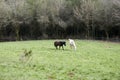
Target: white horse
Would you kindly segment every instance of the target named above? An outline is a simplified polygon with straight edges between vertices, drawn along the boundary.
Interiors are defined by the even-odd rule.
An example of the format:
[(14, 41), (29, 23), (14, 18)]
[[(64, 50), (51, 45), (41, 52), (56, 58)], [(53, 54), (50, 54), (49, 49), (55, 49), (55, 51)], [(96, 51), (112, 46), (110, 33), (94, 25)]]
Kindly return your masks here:
[(73, 39), (68, 39), (69, 41), (70, 47), (75, 49), (73, 50), (76, 50), (76, 45)]

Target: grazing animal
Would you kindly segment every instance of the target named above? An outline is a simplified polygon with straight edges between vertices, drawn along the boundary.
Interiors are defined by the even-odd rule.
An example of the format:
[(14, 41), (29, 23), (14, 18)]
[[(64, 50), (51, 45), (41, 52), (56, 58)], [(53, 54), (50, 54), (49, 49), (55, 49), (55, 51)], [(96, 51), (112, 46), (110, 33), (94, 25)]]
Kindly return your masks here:
[(54, 45), (56, 48), (57, 50), (59, 45), (59, 50), (62, 46), (63, 51), (64, 49), (63, 45), (66, 46), (66, 42), (64, 41), (56, 41), (55, 40)]
[(74, 48), (75, 51), (76, 49), (76, 45), (73, 39), (69, 39), (68, 38), (71, 49)]

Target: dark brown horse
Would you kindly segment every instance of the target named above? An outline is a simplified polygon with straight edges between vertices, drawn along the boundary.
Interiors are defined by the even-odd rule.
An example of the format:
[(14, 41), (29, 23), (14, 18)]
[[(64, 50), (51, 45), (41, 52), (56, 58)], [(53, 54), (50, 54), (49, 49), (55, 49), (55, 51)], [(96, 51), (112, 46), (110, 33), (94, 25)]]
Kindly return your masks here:
[(55, 40), (54, 45), (56, 48), (57, 50), (59, 45), (59, 50), (62, 46), (63, 51), (64, 49), (63, 45), (66, 46), (66, 42), (64, 41), (56, 41)]

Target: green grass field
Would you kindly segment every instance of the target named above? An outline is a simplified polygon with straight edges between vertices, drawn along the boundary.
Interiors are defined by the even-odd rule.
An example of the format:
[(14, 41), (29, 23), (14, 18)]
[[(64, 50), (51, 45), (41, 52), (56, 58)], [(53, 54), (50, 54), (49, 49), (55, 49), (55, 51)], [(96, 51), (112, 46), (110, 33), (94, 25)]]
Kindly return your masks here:
[[(75, 51), (70, 49), (68, 42), (67, 40), (67, 46), (63, 48), (65, 48), (65, 50), (56, 50), (54, 46), (53, 45), (54, 40), (39, 40), (37, 41), (30, 41), (10, 42), (0, 42), (0, 80), (120, 80), (120, 43), (116, 43), (99, 41), (79, 40), (75, 40), (77, 46), (77, 50)], [(31, 50), (32, 50), (32, 55), (31, 60), (26, 61), (28, 62), (23, 62), (19, 60), (21, 54), (23, 53), (24, 49)]]

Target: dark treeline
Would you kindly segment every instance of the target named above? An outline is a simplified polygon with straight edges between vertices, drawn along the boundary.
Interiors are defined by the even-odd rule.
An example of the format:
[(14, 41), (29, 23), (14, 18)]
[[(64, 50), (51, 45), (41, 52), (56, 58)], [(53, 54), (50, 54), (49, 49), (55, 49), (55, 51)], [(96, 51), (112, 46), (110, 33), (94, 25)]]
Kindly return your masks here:
[(65, 39), (71, 38), (86, 39), (108, 40), (120, 40), (120, 0), (0, 0), (0, 41), (7, 41), (20, 40), (39, 39)]

